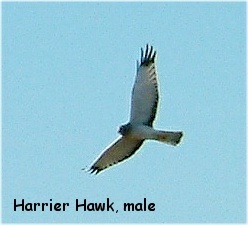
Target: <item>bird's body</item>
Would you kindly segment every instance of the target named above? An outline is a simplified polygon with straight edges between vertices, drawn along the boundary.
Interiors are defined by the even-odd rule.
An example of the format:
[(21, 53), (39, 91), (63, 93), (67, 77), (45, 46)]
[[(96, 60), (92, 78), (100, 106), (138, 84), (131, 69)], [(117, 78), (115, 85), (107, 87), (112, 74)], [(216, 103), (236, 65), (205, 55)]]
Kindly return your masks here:
[(182, 132), (165, 131), (155, 130), (153, 127), (153, 123), (156, 115), (159, 96), (157, 75), (155, 65), (156, 51), (153, 52), (153, 47), (149, 48), (147, 44), (145, 54), (141, 48), (141, 61), (139, 66), (137, 69), (137, 74), (132, 93), (131, 105), (130, 120), (127, 124), (120, 126), (119, 132), (122, 136), (118, 140), (105, 150), (90, 168), (91, 172), (96, 172), (96, 174), (103, 170), (128, 158), (136, 152), (141, 146), (145, 140), (157, 140), (172, 145), (177, 145), (180, 141), (183, 134)]
[[(174, 145), (178, 144), (175, 132), (171, 132), (156, 130), (150, 126), (145, 125), (141, 124), (131, 124), (129, 123), (120, 127), (119, 133), (124, 136), (129, 136), (133, 138), (133, 139), (142, 140), (157, 140), (163, 142), (167, 142), (170, 144)], [(175, 135), (175, 141), (171, 136), (171, 135)]]

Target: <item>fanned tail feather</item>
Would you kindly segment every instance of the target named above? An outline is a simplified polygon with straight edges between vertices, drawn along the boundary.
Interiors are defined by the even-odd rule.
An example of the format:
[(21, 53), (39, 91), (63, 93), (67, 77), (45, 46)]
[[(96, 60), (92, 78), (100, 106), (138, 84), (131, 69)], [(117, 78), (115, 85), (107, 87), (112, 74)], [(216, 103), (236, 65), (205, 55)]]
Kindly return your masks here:
[(160, 141), (168, 144), (173, 145), (175, 146), (179, 144), (183, 135), (183, 132), (179, 131), (180, 132), (159, 131), (158, 137), (158, 141)]

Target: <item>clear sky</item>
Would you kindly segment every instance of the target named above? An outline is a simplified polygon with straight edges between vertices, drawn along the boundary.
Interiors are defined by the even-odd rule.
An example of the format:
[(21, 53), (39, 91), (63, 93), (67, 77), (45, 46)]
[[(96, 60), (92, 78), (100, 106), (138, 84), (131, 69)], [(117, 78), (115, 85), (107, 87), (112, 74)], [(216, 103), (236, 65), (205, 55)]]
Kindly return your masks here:
[[(16, 3), (3, 3), (2, 14), (2, 73), (3, 141), (2, 160), (3, 222), (44, 222), (97, 223), (111, 222), (182, 223), (230, 223), (246, 222), (246, 113), (245, 109), (246, 71), (245, 19), (246, 3), (69, 3)], [(90, 165), (101, 152), (118, 137), (118, 126), (128, 121), (129, 116), (131, 91), (136, 71), (136, 60), (140, 58), (140, 48), (151, 43), (157, 51), (157, 64), (160, 92), (159, 110), (155, 124), (156, 128), (168, 130), (183, 130), (184, 138), (180, 146), (172, 147), (159, 142), (147, 141), (134, 157), (95, 176), (89, 174), (81, 169)], [(66, 211), (22, 212), (20, 207), (14, 212), (14, 198), (19, 204), (23, 198), (25, 203), (32, 202), (70, 203)], [(107, 198), (114, 203), (114, 209), (119, 212), (84, 212), (82, 208), (77, 212), (75, 208), (75, 200), (98, 203), (105, 202)], [(155, 211), (137, 212), (123, 212), (123, 204), (128, 202), (139, 203), (145, 199), (150, 203), (155, 203)]]

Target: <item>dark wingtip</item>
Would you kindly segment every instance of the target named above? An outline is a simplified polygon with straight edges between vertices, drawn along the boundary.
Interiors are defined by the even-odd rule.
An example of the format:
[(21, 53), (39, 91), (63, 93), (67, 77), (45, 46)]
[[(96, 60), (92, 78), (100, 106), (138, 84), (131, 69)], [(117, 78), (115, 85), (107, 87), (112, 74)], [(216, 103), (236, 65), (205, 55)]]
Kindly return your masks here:
[(144, 51), (142, 47), (141, 49), (141, 61), (142, 61), (144, 53)]
[(92, 166), (89, 168), (86, 167), (81, 169), (81, 170), (91, 174), (95, 174), (93, 173), (97, 174), (99, 172), (98, 169), (98, 168)]
[(96, 175), (102, 171), (102, 169), (100, 169), (97, 167), (91, 166), (91, 168), (86, 172), (90, 172), (88, 173)]
[(145, 57), (146, 58), (147, 58), (149, 47), (148, 43), (146, 46)]
[(153, 61), (154, 62), (156, 55), (156, 51), (154, 51), (154, 53), (152, 57), (151, 57)]
[(147, 66), (151, 63), (154, 63), (156, 55), (156, 51), (153, 52), (153, 46), (150, 46), (150, 50), (149, 51), (149, 46), (147, 43), (146, 46), (145, 54), (144, 56), (144, 51), (142, 47), (141, 50), (141, 59), (140, 66), (144, 65)]

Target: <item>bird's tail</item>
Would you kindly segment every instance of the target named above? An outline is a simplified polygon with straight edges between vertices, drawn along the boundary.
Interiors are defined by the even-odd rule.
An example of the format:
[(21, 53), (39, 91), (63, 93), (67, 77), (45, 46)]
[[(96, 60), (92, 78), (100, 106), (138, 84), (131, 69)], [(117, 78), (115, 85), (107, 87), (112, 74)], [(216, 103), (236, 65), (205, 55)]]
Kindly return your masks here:
[(173, 132), (163, 131), (159, 131), (158, 135), (158, 139), (157, 140), (171, 145), (175, 145), (174, 146), (180, 143), (181, 139), (183, 135), (183, 132), (179, 131), (181, 132)]

